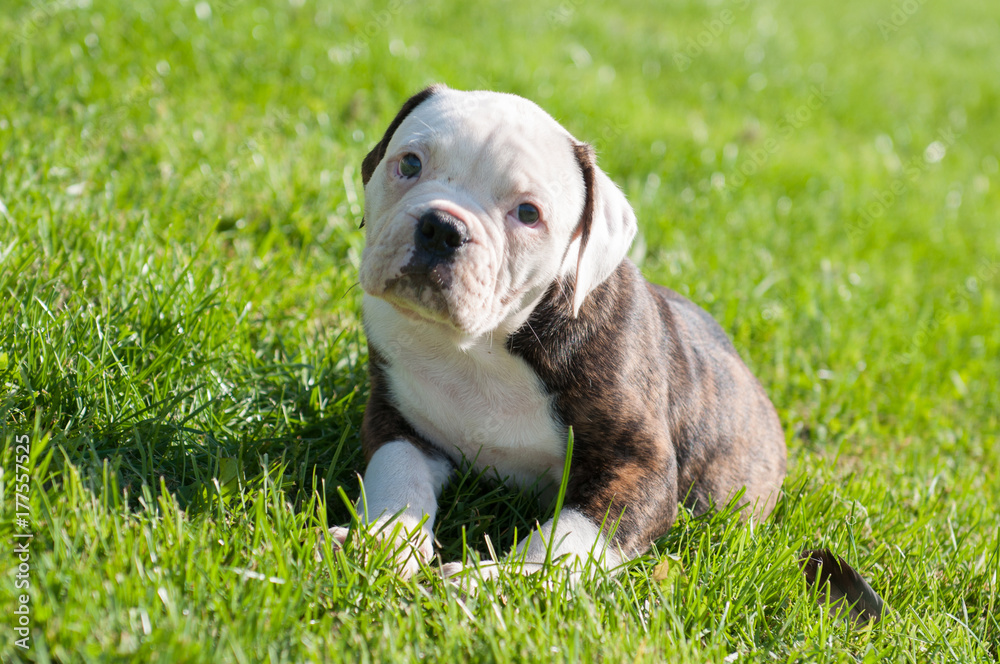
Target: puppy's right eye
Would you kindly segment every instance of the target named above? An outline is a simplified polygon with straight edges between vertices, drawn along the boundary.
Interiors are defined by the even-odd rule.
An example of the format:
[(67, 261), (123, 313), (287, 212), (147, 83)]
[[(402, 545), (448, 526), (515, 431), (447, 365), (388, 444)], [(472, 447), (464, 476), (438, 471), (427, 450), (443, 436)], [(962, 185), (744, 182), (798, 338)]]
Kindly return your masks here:
[(527, 226), (532, 226), (540, 219), (540, 213), (537, 207), (529, 203), (523, 203), (518, 206), (516, 211), (518, 219), (521, 223)]
[(398, 166), (398, 170), (401, 176), (408, 178), (416, 177), (420, 173), (422, 166), (420, 159), (415, 154), (407, 153), (401, 158)]

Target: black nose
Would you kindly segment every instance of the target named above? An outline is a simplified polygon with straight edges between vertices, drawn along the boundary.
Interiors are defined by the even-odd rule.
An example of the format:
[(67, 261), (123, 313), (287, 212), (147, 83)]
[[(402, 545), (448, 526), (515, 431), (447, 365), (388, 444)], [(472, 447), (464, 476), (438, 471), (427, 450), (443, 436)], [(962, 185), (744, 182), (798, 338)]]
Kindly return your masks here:
[(445, 258), (452, 256), (458, 248), (468, 241), (468, 230), (465, 224), (455, 216), (439, 210), (431, 210), (421, 215), (418, 221), (415, 239), (417, 247), (422, 249), (436, 257)]

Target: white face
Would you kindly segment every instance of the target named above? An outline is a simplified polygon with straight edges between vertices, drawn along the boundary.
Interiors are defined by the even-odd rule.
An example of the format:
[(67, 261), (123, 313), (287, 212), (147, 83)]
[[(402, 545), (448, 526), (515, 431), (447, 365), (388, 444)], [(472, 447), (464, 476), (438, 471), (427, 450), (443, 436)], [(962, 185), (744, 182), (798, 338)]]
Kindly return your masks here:
[(366, 186), (365, 213), (367, 232), (360, 273), (361, 284), (366, 293), (389, 302), (401, 314), (436, 324), (463, 337), (478, 337), (496, 331), (509, 334), (526, 320), (533, 306), (558, 277), (572, 273), (577, 264), (579, 241), (572, 238), (583, 212), (586, 194), (582, 170), (573, 150), (574, 138), (533, 102), (512, 95), (488, 92), (461, 92), (447, 89), (437, 92), (414, 109), (397, 128)]

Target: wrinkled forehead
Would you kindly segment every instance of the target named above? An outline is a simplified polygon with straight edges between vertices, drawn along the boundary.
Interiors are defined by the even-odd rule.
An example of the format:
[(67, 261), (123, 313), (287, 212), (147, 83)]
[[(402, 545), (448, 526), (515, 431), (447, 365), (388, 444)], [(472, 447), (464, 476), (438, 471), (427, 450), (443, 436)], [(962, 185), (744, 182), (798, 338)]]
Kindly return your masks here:
[[(571, 193), (583, 195), (583, 183), (580, 168), (573, 151), (574, 139), (560, 124), (534, 103), (514, 95), (491, 92), (462, 92), (447, 90), (433, 96), (416, 108), (402, 123), (390, 142), (388, 154), (416, 146), (428, 151), (437, 168), (460, 170), (467, 179), (480, 180), (487, 179), (510, 189), (535, 189), (542, 187), (559, 196)], [(433, 159), (446, 153), (448, 159)]]

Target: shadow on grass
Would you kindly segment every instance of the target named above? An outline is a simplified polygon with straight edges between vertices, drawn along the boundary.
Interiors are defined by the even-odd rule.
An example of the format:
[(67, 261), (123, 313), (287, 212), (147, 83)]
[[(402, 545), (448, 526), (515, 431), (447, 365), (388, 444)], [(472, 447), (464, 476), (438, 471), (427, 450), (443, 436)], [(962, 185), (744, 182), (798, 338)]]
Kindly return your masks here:
[[(281, 489), (289, 502), (299, 507), (316, 491), (326, 492), (334, 517), (347, 519), (347, 508), (338, 508), (335, 487), (342, 484), (348, 492), (357, 485), (355, 474), (363, 468), (359, 434), (364, 385), (357, 382), (354, 367), (315, 366), (289, 363), (243, 369), (240, 383), (225, 394), (211, 395), (212, 388), (202, 383), (154, 401), (148, 395), (141, 400), (148, 405), (109, 416), (91, 390), (81, 389), (75, 374), (36, 390), (0, 402), (0, 414), (9, 424), (4, 439), (26, 432), (54, 453), (44, 477), (36, 477), (47, 489), (57, 483), (68, 465), (75, 466), (88, 489), (103, 502), (120, 503), (128, 509), (137, 510), (143, 485), (157, 495), (163, 486), (191, 517), (211, 508), (215, 500), (229, 501), (239, 493), (251, 491), (265, 477), (281, 477)], [(317, 395), (316, 385), (326, 385), (333, 397), (329, 399)], [(111, 490), (121, 493), (115, 497), (101, 495)], [(26, 421), (33, 412), (34, 422)]]
[[(52, 386), (29, 404), (7, 401), (1, 409), (5, 417), (12, 412), (62, 413), (61, 422), (36, 422), (34, 439), (45, 441), (54, 456), (40, 480), (47, 489), (57, 485), (69, 465), (75, 466), (85, 487), (103, 504), (140, 512), (143, 493), (156, 497), (164, 489), (191, 518), (214, 511), (219, 502), (233, 507), (258, 489), (267, 478), (297, 510), (303, 508), (318, 491), (329, 525), (350, 524), (350, 512), (337, 491), (338, 485), (354, 501), (359, 494), (359, 477), (365, 467), (360, 440), (360, 422), (366, 395), (364, 382), (344, 391), (337, 401), (322, 410), (314, 406), (315, 394), (301, 379), (302, 372), (314, 369), (300, 364), (264, 366), (251, 372), (243, 387), (210, 399), (196, 398), (206, 388), (201, 384), (99, 425), (93, 405), (84, 405), (74, 377)], [(501, 553), (508, 551), (517, 537), (523, 539), (534, 525), (551, 517), (552, 506), (540, 491), (511, 489), (493, 477), (464, 465), (441, 495), (435, 533), (443, 560), (460, 560), (464, 545), (488, 558), (487, 536)], [(317, 368), (321, 382), (343, 387), (354, 378), (354, 371)], [(215, 428), (193, 423), (207, 418), (219, 423)]]

